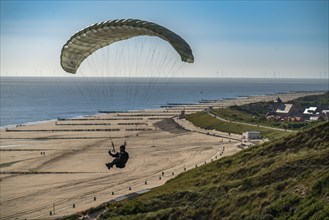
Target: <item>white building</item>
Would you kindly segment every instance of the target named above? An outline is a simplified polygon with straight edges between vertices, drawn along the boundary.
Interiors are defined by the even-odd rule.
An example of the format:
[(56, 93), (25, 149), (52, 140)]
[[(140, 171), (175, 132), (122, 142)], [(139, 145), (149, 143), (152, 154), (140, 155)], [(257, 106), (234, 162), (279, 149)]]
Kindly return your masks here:
[(317, 116), (311, 116), (310, 119), (310, 121), (318, 121), (319, 119), (319, 117)]
[(306, 108), (303, 113), (303, 114), (308, 115), (312, 115), (316, 113), (317, 107), (308, 107), (310, 108)]
[(260, 139), (261, 137), (260, 132), (258, 131), (249, 131), (245, 132), (242, 134), (245, 139)]
[(277, 108), (275, 112), (277, 113), (275, 114), (284, 115), (291, 115), (294, 110), (294, 108), (293, 104), (282, 104), (284, 103), (280, 104)]

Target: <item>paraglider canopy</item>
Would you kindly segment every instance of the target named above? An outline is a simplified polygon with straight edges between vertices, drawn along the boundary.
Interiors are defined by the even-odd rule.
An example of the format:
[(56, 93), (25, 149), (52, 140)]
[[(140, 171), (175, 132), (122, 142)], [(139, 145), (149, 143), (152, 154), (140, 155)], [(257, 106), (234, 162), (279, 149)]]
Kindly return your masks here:
[(139, 36), (156, 36), (168, 42), (177, 52), (180, 56), (182, 61), (190, 63), (194, 63), (194, 58), (190, 46), (178, 35), (166, 28), (157, 24), (151, 22), (134, 19), (118, 19), (116, 20), (111, 20), (95, 24), (83, 29), (72, 36), (63, 47), (61, 53), (61, 66), (66, 72), (75, 74), (80, 65), (86, 58), (97, 50), (116, 42)]
[(79, 31), (69, 38), (62, 48), (60, 58), (60, 62), (62, 67), (66, 72), (74, 74), (74, 82), (82, 96), (100, 113), (117, 112), (132, 110), (137, 110), (160, 107), (169, 98), (165, 92), (170, 80), (174, 77), (177, 72), (182, 69), (185, 64), (194, 62), (194, 58), (190, 47), (183, 38), (166, 28), (151, 22), (134, 19), (120, 19), (116, 20), (111, 20), (91, 25)]

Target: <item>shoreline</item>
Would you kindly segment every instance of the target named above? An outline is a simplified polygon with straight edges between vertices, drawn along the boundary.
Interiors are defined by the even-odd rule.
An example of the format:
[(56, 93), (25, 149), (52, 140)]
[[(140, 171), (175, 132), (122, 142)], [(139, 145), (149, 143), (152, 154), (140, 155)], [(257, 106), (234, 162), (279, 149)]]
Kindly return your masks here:
[[(169, 106), (176, 107), (185, 106), (183, 105), (194, 106), (200, 104), (211, 104), (211, 103), (224, 101), (244, 99), (249, 99), (255, 97), (262, 97), (280, 95), (304, 94), (315, 94), (327, 92), (324, 90), (315, 90), (313, 91), (299, 91), (283, 92), (271, 93), (259, 95), (238, 95), (234, 97), (225, 97), (220, 99), (214, 100), (202, 99), (198, 101), (195, 103), (174, 103), (174, 105), (169, 105), (172, 103), (168, 103), (164, 105), (162, 105), (156, 108), (149, 108), (138, 110), (118, 111), (114, 111), (111, 113), (121, 113), (142, 112), (163, 109)], [(32, 121), (21, 123), (16, 124), (2, 125), (0, 126), (0, 130), (3, 129), (10, 128), (14, 128), (18, 126), (23, 126), (34, 125), (56, 121), (63, 118), (56, 117), (58, 118), (54, 119), (48, 119), (37, 121)], [(107, 113), (98, 111), (96, 114), (92, 115), (79, 115), (71, 117), (65, 117), (62, 119), (73, 118), (95, 117), (96, 117), (102, 114), (109, 114)]]

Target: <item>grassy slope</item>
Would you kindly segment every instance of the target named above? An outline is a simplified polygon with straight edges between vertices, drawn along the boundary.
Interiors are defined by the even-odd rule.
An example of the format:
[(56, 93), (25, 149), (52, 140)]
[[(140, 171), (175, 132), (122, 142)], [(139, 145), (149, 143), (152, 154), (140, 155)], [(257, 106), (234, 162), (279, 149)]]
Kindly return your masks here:
[(281, 138), (289, 134), (287, 132), (269, 129), (264, 128), (255, 126), (244, 125), (227, 122), (222, 121), (211, 116), (210, 116), (204, 112), (199, 112), (187, 116), (187, 120), (191, 121), (194, 124), (199, 127), (212, 130), (213, 129), (224, 132), (230, 133), (241, 134), (244, 132), (252, 130), (256, 130), (260, 131), (262, 136), (271, 139), (271, 140)]
[(245, 150), (233, 156), (224, 158), (214, 162), (181, 174), (176, 178), (144, 195), (132, 201), (125, 201), (109, 205), (106, 212), (100, 219), (329, 219), (329, 123), (325, 123), (310, 130), (296, 134), (281, 140)]
[(327, 91), (327, 92), (321, 95), (314, 95), (302, 97), (294, 100), (295, 103), (306, 108), (307, 107), (315, 106), (318, 107), (320, 106), (325, 107), (329, 107), (329, 91)]

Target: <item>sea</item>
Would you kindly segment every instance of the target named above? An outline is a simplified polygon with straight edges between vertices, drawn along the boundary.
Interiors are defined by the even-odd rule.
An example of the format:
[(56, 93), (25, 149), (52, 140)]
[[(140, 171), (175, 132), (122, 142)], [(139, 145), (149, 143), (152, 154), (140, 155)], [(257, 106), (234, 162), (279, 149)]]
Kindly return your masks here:
[(80, 117), (97, 114), (101, 111), (123, 111), (149, 109), (153, 109), (170, 104), (183, 104), (197, 103), (203, 100), (217, 100), (273, 94), (292, 92), (315, 91), (329, 91), (328, 79), (271, 79), (249, 78), (136, 78), (98, 78), (46, 77), (1, 77), (0, 86), (1, 90), (0, 115), (0, 128), (15, 126), (19, 124), (39, 123), (44, 121), (53, 120), (60, 118), (67, 118)]

